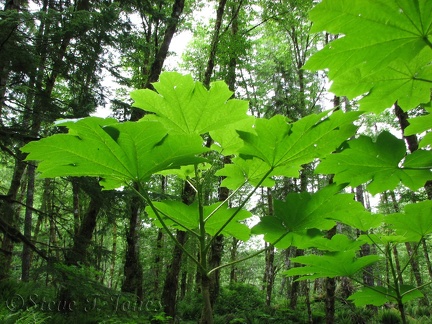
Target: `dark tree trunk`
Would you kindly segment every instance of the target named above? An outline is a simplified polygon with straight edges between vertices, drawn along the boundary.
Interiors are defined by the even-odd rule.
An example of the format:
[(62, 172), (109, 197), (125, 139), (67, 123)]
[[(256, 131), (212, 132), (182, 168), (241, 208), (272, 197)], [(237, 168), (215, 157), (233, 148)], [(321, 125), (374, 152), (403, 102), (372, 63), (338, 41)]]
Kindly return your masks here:
[[(400, 106), (396, 103), (394, 106), (395, 111), (395, 115), (396, 115), (398, 119), (402, 134), (407, 144), (409, 151), (412, 153), (417, 150), (419, 146), (418, 144), (418, 140), (416, 135), (412, 135), (406, 136), (404, 134), (406, 128), (410, 125), (408, 119), (408, 114), (402, 110)], [(427, 181), (424, 187), (428, 196), (428, 200), (432, 200), (432, 181)]]
[[(221, 263), (222, 258), (223, 254), (224, 244), (224, 235), (218, 235), (213, 242), (211, 246), (209, 262), (210, 269), (218, 267)], [(219, 294), (220, 290), (220, 270), (215, 270), (210, 276), (210, 301), (212, 308), (213, 308)]]
[[(364, 268), (363, 273), (363, 283), (367, 286), (373, 286), (374, 284), (373, 270), (373, 266), (368, 266)], [(355, 188), (355, 191), (356, 201), (360, 202), (362, 205), (366, 207), (365, 204), (363, 185), (360, 185)], [(360, 255), (361, 257), (370, 255), (371, 253), (371, 249), (369, 244), (365, 244), (361, 246)], [(367, 232), (361, 231), (357, 234), (367, 234)]]
[(15, 227), (18, 216), (19, 206), (16, 204), (23, 174), (26, 168), (26, 164), (19, 159), (15, 160), (15, 167), (10, 186), (6, 196), (8, 198), (1, 201), (0, 210), (2, 220), (5, 224), (4, 226), (0, 226), (1, 231), (4, 233), (0, 253), (4, 255), (0, 259), (0, 281), (9, 277), (10, 273), (12, 258), (12, 254), (14, 245), (14, 241), (12, 233), (8, 233), (8, 228)]
[[(164, 307), (164, 311), (166, 315), (171, 317), (171, 322), (174, 322), (176, 315), (176, 310), (177, 294), (179, 281), (179, 277), (183, 252), (177, 244), (175, 244), (173, 250), (171, 262), (168, 266), (167, 274), (165, 280), (162, 295), (162, 303)], [(192, 203), (194, 199), (195, 195), (195, 191), (193, 187), (187, 182), (185, 182), (184, 187), (182, 194), (182, 202), (188, 205)], [(187, 239), (187, 232), (177, 230), (176, 237), (179, 244), (182, 246), (186, 243)]]
[[(183, 252), (176, 244), (173, 251), (171, 262), (168, 266), (162, 294), (162, 302), (164, 306), (164, 311), (166, 315), (172, 318), (171, 322), (174, 322), (176, 315), (176, 309), (177, 295), (179, 280), (179, 275), (181, 267), (181, 263)], [(176, 237), (178, 242), (182, 245), (186, 244), (187, 238), (187, 232), (177, 230)]]
[[(289, 296), (290, 302), (290, 308), (295, 309), (296, 309), (298, 301), (299, 290), (300, 286), (300, 282), (299, 282), (295, 280), (299, 278), (299, 276), (293, 276), (292, 281), (293, 279), (292, 283)], [(295, 257), (302, 256), (304, 255), (304, 250), (296, 248), (295, 249)], [(295, 267), (300, 265), (294, 264)]]
[(208, 87), (210, 84), (211, 77), (215, 65), (215, 61), (217, 49), (219, 41), (220, 28), (221, 28), (224, 11), (227, 0), (220, 0), (218, 6), (215, 23), (214, 30), (212, 37), (212, 40), (210, 46), (210, 51), (204, 76), (203, 84)]
[[(34, 197), (35, 181), (35, 171), (36, 165), (29, 163), (27, 170), (27, 183), (26, 206), (24, 224), (24, 235), (29, 242), (33, 239), (31, 237), (32, 233), (32, 221)], [(32, 254), (30, 246), (26, 244), (23, 245), (22, 260), (22, 271), (21, 280), (25, 282), (29, 281), (30, 277), (31, 257)]]
[[(325, 281), (325, 286), (326, 296), (325, 301), (326, 319), (326, 323), (329, 324), (333, 324), (335, 320), (335, 303), (336, 283), (336, 279), (334, 278), (326, 278)], [(327, 234), (327, 238), (330, 239), (336, 234), (337, 228), (335, 225), (333, 228), (329, 230)]]
[[(185, 0), (175, 0), (173, 6), (171, 16), (168, 20), (168, 24), (164, 34), (164, 37), (162, 43), (158, 49), (151, 67), (149, 72), (149, 76), (145, 85), (144, 88), (153, 89), (151, 83), (158, 81), (159, 77), (161, 73), (164, 62), (167, 56), (170, 44), (178, 26), (179, 20), (184, 8)], [(134, 121), (138, 120), (144, 116), (144, 111), (140, 109), (133, 109), (132, 111), (131, 120)]]
[[(266, 282), (265, 280), (266, 300), (266, 306), (270, 307), (271, 305), (273, 288), (275, 276), (275, 267), (274, 263), (275, 253), (275, 248), (272, 244), (266, 252), (265, 258), (266, 262), (265, 275)], [(267, 195), (268, 215), (271, 216), (274, 214), (272, 193), (270, 188), (267, 188)]]
[(124, 267), (124, 274), (125, 278), (122, 287), (122, 292), (126, 292), (134, 294), (141, 300), (143, 297), (142, 268), (139, 256), (139, 236), (141, 200), (135, 195), (131, 197), (129, 211), (129, 227), (126, 238), (126, 255)]
[(163, 233), (162, 229), (159, 229), (157, 234), (156, 243), (156, 253), (154, 261), (154, 289), (153, 287), (155, 296), (158, 295), (160, 287), (160, 279), (162, 270), (163, 260), (162, 254), (163, 238)]
[[(237, 252), (238, 244), (239, 240), (233, 237), (232, 240), (230, 258), (231, 262), (235, 261), (237, 258)], [(234, 263), (231, 267), (230, 272), (230, 282), (229, 280), (230, 285), (236, 282), (237, 282), (237, 275), (236, 266)]]

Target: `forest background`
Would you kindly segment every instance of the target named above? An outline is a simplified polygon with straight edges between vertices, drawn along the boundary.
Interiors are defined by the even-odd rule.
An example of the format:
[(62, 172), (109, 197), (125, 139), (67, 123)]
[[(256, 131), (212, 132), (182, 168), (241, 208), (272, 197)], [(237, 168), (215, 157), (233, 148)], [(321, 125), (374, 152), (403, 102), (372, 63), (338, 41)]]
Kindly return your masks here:
[[(309, 323), (427, 322), (430, 315), (429, 297), (432, 267), (428, 252), (432, 230), (430, 128), (432, 40), (432, 4), (425, 0), (405, 1), (282, 0), (278, 1), (49, 1), (30, 2), (14, 0), (5, 2), (0, 21), (0, 145), (1, 149), (0, 216), (1, 243), (0, 274), (1, 295), (0, 318), (2, 322), (41, 323), (98, 322)], [(183, 32), (194, 35), (180, 59), (169, 65), (173, 38)], [(84, 118), (107, 106), (113, 119)], [(118, 154), (134, 155), (137, 164), (121, 159)]]

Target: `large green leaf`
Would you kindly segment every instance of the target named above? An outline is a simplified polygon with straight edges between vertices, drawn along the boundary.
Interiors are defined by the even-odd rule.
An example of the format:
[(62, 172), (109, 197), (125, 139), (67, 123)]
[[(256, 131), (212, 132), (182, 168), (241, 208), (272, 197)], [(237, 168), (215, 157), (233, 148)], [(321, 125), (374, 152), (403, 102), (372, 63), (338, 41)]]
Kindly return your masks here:
[[(304, 233), (305, 230), (314, 229), (327, 230), (334, 226), (336, 222), (330, 218), (336, 218), (342, 214), (353, 214), (364, 211), (364, 207), (353, 199), (353, 195), (349, 194), (338, 194), (342, 187), (334, 185), (330, 185), (313, 194), (305, 192), (288, 194), (285, 201), (274, 200), (274, 216), (266, 216), (262, 217), (259, 223), (253, 227), (252, 234), (264, 234), (264, 239), (268, 242), (273, 243), (283, 235), (287, 233)], [(294, 238), (290, 235), (285, 235), (287, 236), (274, 245), (279, 248), (288, 248), (292, 243)]]
[(204, 159), (194, 156), (206, 151), (199, 136), (195, 135), (168, 135), (162, 124), (154, 121), (131, 122), (119, 123), (113, 119), (105, 119), (94, 117), (90, 117), (79, 120), (66, 122), (60, 125), (67, 126), (70, 131), (66, 134), (57, 134), (28, 144), (22, 148), (23, 152), (29, 153), (26, 159), (40, 161), (38, 168), (42, 177), (75, 176), (89, 176), (102, 178), (101, 183), (105, 190), (114, 189), (131, 182), (146, 181), (154, 173), (162, 170), (177, 168), (183, 165), (198, 163)]
[[(418, 168), (418, 159), (415, 158), (421, 153), (416, 153), (413, 158), (408, 158), (408, 168), (401, 167), (401, 163), (406, 155), (406, 149), (404, 141), (397, 138), (388, 132), (382, 132), (374, 143), (370, 137), (362, 136), (348, 142), (349, 148), (345, 149), (340, 153), (333, 154), (325, 158), (318, 166), (316, 170), (317, 173), (331, 174), (335, 174), (334, 181), (338, 183), (348, 183), (353, 187), (371, 181), (366, 188), (373, 194), (393, 189), (401, 182), (413, 190), (415, 190), (423, 186), (427, 180), (432, 179), (432, 174), (428, 168)], [(421, 156), (423, 162), (428, 161)], [(415, 164), (416, 169), (412, 168)]]
[(221, 128), (211, 131), (210, 134), (214, 142), (211, 148), (220, 153), (226, 156), (236, 154), (238, 154), (239, 149), (243, 146), (243, 142), (237, 132), (238, 130), (243, 131), (250, 132), (254, 132), (253, 127), (254, 122), (255, 124), (255, 118), (251, 116), (247, 117), (249, 118), (242, 119), (234, 123), (226, 125), (224, 128)]
[[(267, 163), (257, 158), (249, 159), (244, 159), (237, 157), (232, 159), (232, 163), (224, 165), (225, 166), (214, 174), (225, 177), (221, 184), (221, 186), (227, 187), (228, 189), (235, 190), (247, 182), (254, 186), (256, 186), (266, 175), (266, 178), (261, 183), (262, 186), (267, 187), (272, 187), (275, 182), (271, 177), (273, 175), (277, 173), (277, 169), (269, 174), (270, 168)], [(294, 175), (298, 172), (296, 169)]]
[(311, 57), (304, 67), (312, 70), (329, 69), (328, 75), (332, 82), (332, 89), (339, 95), (344, 95), (352, 98), (369, 92), (360, 108), (379, 112), (388, 107), (396, 101), (405, 109), (413, 108), (420, 103), (430, 101), (430, 78), (432, 51), (432, 2), (428, 0), (323, 0), (310, 13), (310, 17), (313, 22), (312, 31), (317, 32), (325, 31), (342, 36), (330, 43), (323, 49)]
[(330, 239), (325, 237), (321, 237), (315, 238), (311, 240), (310, 246), (320, 250), (334, 252), (348, 251), (350, 250), (357, 251), (364, 242), (356, 240), (352, 240), (345, 235), (341, 234), (336, 234)]
[(330, 218), (342, 223), (363, 231), (367, 231), (373, 228), (377, 228), (382, 224), (383, 220), (383, 215), (379, 214), (373, 214), (369, 212), (366, 211), (362, 212), (350, 213), (342, 214), (342, 213), (335, 215), (331, 215)]
[[(154, 206), (161, 212), (160, 214), (164, 222), (167, 226), (181, 230), (188, 229), (198, 231), (199, 227), (199, 211), (196, 204), (188, 205), (175, 201), (165, 201), (163, 202), (153, 202)], [(241, 210), (227, 226), (223, 229), (222, 234), (232, 236), (244, 241), (248, 240), (250, 236), (250, 230), (246, 225), (238, 222), (251, 217), (251, 213), (245, 210)], [(228, 208), (226, 204), (225, 204), (219, 209), (206, 221), (205, 226), (206, 233), (213, 235), (218, 231), (233, 214), (236, 209), (234, 208)], [(219, 206), (219, 202), (208, 206), (204, 206), (204, 218), (207, 218)], [(146, 211), (151, 219), (153, 219), (156, 225), (161, 227), (162, 225), (157, 219), (155, 212), (147, 205)]]
[(404, 212), (385, 216), (385, 222), (391, 226), (396, 232), (396, 234), (406, 237), (406, 241), (412, 241), (417, 242), (425, 236), (432, 233), (432, 201), (428, 200), (404, 206)]
[[(348, 300), (352, 300), (357, 307), (360, 307), (368, 305), (381, 306), (389, 302), (393, 303), (397, 302), (396, 297), (397, 295), (395, 289), (379, 286), (373, 287), (364, 287), (349, 297)], [(424, 296), (421, 291), (412, 286), (407, 285), (403, 285), (399, 288), (402, 295), (402, 302), (407, 302), (416, 298), (420, 298)]]
[(329, 253), (325, 255), (309, 255), (292, 258), (291, 261), (305, 265), (304, 267), (295, 267), (283, 272), (284, 275), (289, 276), (302, 276), (297, 280), (311, 280), (319, 278), (332, 278), (340, 276), (350, 277), (354, 275), (362, 269), (380, 260), (380, 257), (376, 255), (371, 255), (358, 258), (355, 257), (356, 251), (352, 250), (348, 251), (345, 251), (333, 253)]
[(424, 132), (429, 132), (420, 140), (419, 145), (420, 148), (425, 147), (428, 145), (432, 145), (432, 134), (431, 130), (432, 126), (432, 110), (431, 106), (426, 108), (428, 114), (421, 116), (416, 117), (409, 119), (409, 126), (405, 130), (405, 136), (420, 134)]
[(277, 175), (292, 176), (297, 176), (302, 165), (332, 152), (344, 141), (354, 134), (357, 127), (351, 123), (359, 117), (359, 112), (344, 113), (337, 111), (326, 118), (327, 112), (322, 113), (318, 115), (313, 114), (303, 118), (289, 125), (283, 116), (278, 115), (270, 119), (257, 119), (254, 128), (256, 134), (249, 132), (237, 131), (245, 143), (244, 147), (240, 149), (240, 156), (244, 158), (256, 157), (264, 161), (270, 168), (274, 170), (278, 169)]
[(157, 92), (147, 89), (134, 90), (130, 95), (134, 101), (134, 106), (156, 114), (154, 115), (147, 115), (143, 118), (148, 120), (159, 119), (170, 133), (193, 134), (202, 134), (214, 130), (227, 127), (225, 126), (243, 119), (248, 118), (246, 112), (248, 108), (248, 102), (243, 100), (231, 99), (232, 93), (224, 82), (220, 81), (212, 83), (209, 91), (199, 82), (194, 82), (190, 75), (183, 75), (176, 72), (163, 72), (160, 77), (160, 81), (153, 84)]

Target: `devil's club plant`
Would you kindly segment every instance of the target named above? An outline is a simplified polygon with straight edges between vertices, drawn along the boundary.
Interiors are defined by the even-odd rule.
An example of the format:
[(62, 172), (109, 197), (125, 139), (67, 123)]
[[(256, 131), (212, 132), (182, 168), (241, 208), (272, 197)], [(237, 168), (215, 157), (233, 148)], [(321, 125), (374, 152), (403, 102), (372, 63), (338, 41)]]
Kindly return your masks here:
[[(313, 70), (328, 69), (334, 93), (352, 98), (361, 96), (359, 112), (328, 111), (307, 116), (293, 123), (278, 114), (270, 119), (255, 119), (247, 114), (248, 102), (231, 98), (232, 94), (223, 82), (214, 82), (208, 90), (189, 76), (171, 72), (163, 73), (154, 87), (156, 91), (138, 89), (131, 94), (135, 106), (149, 112), (140, 121), (119, 123), (115, 120), (92, 117), (60, 122), (69, 131), (27, 144), (21, 151), (28, 153), (27, 160), (38, 160), (40, 177), (75, 176), (99, 177), (103, 189), (110, 190), (122, 187), (134, 191), (146, 204), (147, 215), (157, 226), (162, 227), (196, 265), (200, 272), (204, 305), (202, 322), (213, 323), (209, 295), (209, 275), (217, 269), (211, 269), (207, 258), (214, 237), (221, 234), (247, 241), (251, 234), (263, 234), (265, 240), (280, 248), (286, 248), (292, 245), (302, 248), (314, 247), (323, 251), (323, 255), (305, 255), (294, 260), (306, 266), (289, 270), (286, 275), (299, 275), (301, 280), (310, 278), (348, 276), (354, 278), (359, 271), (382, 259), (376, 255), (357, 257), (360, 246), (366, 243), (375, 244), (389, 260), (392, 245), (404, 242), (419, 242), (432, 232), (432, 206), (430, 201), (406, 206), (403, 212), (387, 216), (371, 214), (349, 194), (343, 192), (345, 187), (367, 184), (367, 189), (374, 195), (402, 184), (415, 191), (431, 179), (432, 155), (429, 148), (430, 134), (424, 137), (420, 150), (407, 155), (404, 143), (389, 133), (383, 132), (374, 140), (365, 136), (354, 137), (358, 128), (353, 124), (365, 110), (379, 113), (396, 102), (406, 111), (430, 100), (430, 85), (432, 81), (432, 2), (428, 0), (324, 0), (311, 11), (314, 32), (325, 31), (342, 35), (311, 58), (305, 67)], [(243, 221), (252, 215), (243, 207), (260, 186), (273, 186), (273, 176), (298, 177), (303, 165), (321, 160), (316, 172), (334, 175), (334, 183), (314, 193), (290, 193), (284, 201), (275, 200), (274, 215), (264, 217), (251, 231)], [(389, 301), (397, 302), (405, 322), (403, 302), (422, 295), (418, 287), (400, 286), (397, 278), (403, 274), (393, 271), (393, 282), (387, 287), (366, 287), (350, 297), (358, 306), (368, 303), (379, 305)], [(181, 175), (196, 192), (195, 200), (190, 206), (178, 201), (152, 201), (148, 193), (148, 182), (154, 174)], [(205, 205), (204, 184), (207, 172), (214, 172), (219, 163), (211, 158), (217, 156), (230, 156), (232, 162), (215, 172), (224, 178), (222, 185), (232, 190), (232, 194), (223, 202)], [(365, 234), (355, 240), (339, 234), (330, 239), (325, 238), (325, 232), (338, 222), (344, 223), (364, 232), (386, 225), (395, 232), (389, 235)], [(197, 240), (200, 254), (198, 258), (177, 242), (173, 234), (176, 229), (186, 231)], [(430, 115), (414, 118), (405, 133), (412, 134), (430, 131)], [(235, 206), (228, 207), (228, 200), (247, 183), (253, 187), (247, 196)], [(210, 135), (213, 143), (209, 148), (203, 145)]]

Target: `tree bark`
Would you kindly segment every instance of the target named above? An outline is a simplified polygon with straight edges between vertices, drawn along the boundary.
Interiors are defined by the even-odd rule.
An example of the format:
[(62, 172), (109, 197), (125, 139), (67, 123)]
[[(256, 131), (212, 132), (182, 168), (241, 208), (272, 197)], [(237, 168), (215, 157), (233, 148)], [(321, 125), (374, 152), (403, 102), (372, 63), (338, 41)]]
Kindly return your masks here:
[[(325, 286), (326, 296), (325, 301), (326, 319), (326, 323), (329, 324), (333, 324), (335, 321), (335, 303), (336, 283), (336, 279), (334, 278), (326, 278), (325, 281)], [(337, 227), (335, 226), (327, 232), (327, 238), (330, 239), (335, 235), (337, 231)]]
[[(274, 263), (275, 253), (275, 248), (272, 244), (269, 249), (264, 253), (266, 253), (265, 257), (266, 261), (265, 276), (266, 280), (265, 284), (266, 288), (266, 306), (269, 307), (271, 306), (273, 288), (275, 276), (275, 267)], [(274, 214), (273, 205), (273, 199), (271, 189), (267, 187), (267, 195), (268, 215), (271, 216)]]
[(215, 65), (215, 61), (217, 49), (219, 41), (220, 30), (222, 23), (225, 7), (227, 0), (220, 0), (218, 6), (216, 15), (216, 19), (214, 29), (210, 46), (210, 50), (209, 57), (207, 62), (206, 69), (204, 76), (203, 84), (207, 87), (209, 87), (212, 73)]
[(2, 216), (2, 221), (4, 221), (6, 225), (5, 226), (0, 226), (1, 231), (4, 233), (0, 253), (4, 254), (0, 261), (0, 281), (9, 278), (11, 266), (14, 243), (13, 239), (6, 226), (15, 227), (20, 207), (15, 203), (17, 200), (23, 174), (26, 168), (26, 164), (18, 158), (15, 162), (15, 167), (10, 186), (6, 196), (8, 198), (2, 201), (0, 207), (0, 212)]
[[(237, 252), (238, 244), (239, 240), (233, 237), (232, 240), (230, 256), (231, 263), (237, 259)], [(236, 266), (234, 263), (232, 266), (231, 264), (230, 275), (230, 279), (229, 281), (230, 285), (236, 282), (237, 282), (237, 275)]]
[[(175, 33), (177, 29), (180, 18), (184, 8), (185, 0), (175, 0), (173, 6), (171, 16), (168, 20), (168, 23), (165, 31), (164, 36), (162, 43), (158, 49), (150, 69), (148, 78), (144, 88), (153, 89), (152, 83), (158, 80), (162, 70), (163, 65), (167, 56), (170, 44)], [(134, 121), (138, 120), (144, 116), (144, 111), (140, 109), (133, 108), (130, 120)]]
[[(177, 295), (179, 280), (179, 275), (181, 267), (181, 263), (183, 254), (183, 251), (175, 243), (173, 250), (171, 262), (168, 266), (167, 274), (165, 280), (162, 295), (162, 303), (164, 307), (164, 311), (166, 315), (171, 317), (170, 321), (172, 324), (175, 320), (176, 314), (176, 309)], [(195, 195), (195, 191), (189, 183), (185, 181), (184, 188), (182, 194), (182, 202), (188, 205), (192, 203), (194, 199)], [(187, 232), (177, 230), (176, 234), (176, 238), (180, 245), (184, 245), (187, 240)]]
[[(416, 135), (411, 135), (407, 136), (406, 137), (404, 133), (406, 128), (410, 125), (408, 119), (408, 114), (402, 110), (400, 106), (396, 103), (395, 103), (394, 107), (395, 111), (395, 115), (397, 116), (403, 137), (405, 140), (407, 144), (409, 151), (412, 153), (418, 149), (418, 140)], [(431, 182), (430, 180), (425, 183), (424, 187), (426, 191), (429, 200), (432, 200), (432, 180)]]
[[(35, 172), (36, 166), (30, 162), (27, 169), (27, 183), (26, 206), (24, 224), (24, 235), (28, 241), (32, 240), (31, 236), (32, 232), (32, 214), (34, 201), (35, 179)], [(22, 270), (21, 281), (28, 282), (30, 278), (31, 256), (31, 248), (26, 244), (23, 245), (22, 260)]]
[(140, 299), (142, 300), (143, 296), (142, 267), (139, 256), (139, 238), (140, 218), (141, 200), (135, 195), (130, 198), (129, 215), (129, 227), (126, 238), (126, 255), (124, 267), (124, 273), (125, 279), (122, 286), (122, 292), (126, 292), (134, 294)]

